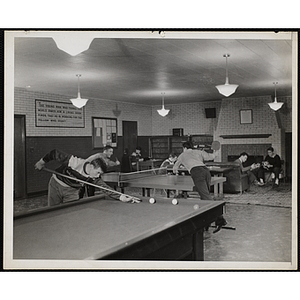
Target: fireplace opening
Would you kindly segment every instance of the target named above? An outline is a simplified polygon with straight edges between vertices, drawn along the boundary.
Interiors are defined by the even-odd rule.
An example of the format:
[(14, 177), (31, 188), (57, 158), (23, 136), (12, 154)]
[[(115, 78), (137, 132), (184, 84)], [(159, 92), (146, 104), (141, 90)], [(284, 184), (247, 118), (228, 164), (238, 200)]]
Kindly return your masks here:
[(234, 160), (239, 158), (240, 153), (245, 152), (249, 154), (248, 160), (247, 164), (250, 164), (262, 161), (267, 152), (268, 147), (271, 147), (272, 145), (267, 143), (263, 144), (254, 144), (248, 143), (250, 144), (225, 144), (221, 145), (221, 161), (234, 161)]

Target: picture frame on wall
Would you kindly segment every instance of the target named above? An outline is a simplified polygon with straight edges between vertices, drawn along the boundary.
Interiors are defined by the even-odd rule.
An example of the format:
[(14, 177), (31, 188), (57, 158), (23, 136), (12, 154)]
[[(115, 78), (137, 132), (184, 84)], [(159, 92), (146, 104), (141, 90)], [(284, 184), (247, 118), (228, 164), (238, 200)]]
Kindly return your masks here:
[(109, 145), (113, 147), (117, 147), (117, 119), (115, 118), (92, 117), (92, 137), (93, 149), (97, 149), (105, 147), (107, 145)]
[(252, 124), (253, 122), (252, 109), (248, 109), (244, 110), (240, 110), (240, 124)]

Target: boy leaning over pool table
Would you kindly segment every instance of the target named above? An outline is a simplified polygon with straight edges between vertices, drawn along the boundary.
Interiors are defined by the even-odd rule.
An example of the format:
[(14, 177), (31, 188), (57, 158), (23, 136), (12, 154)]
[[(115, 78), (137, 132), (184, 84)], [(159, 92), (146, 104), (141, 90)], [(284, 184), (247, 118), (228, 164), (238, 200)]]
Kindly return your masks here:
[[(209, 169), (205, 166), (204, 160), (209, 160), (214, 159), (217, 155), (216, 151), (213, 153), (207, 153), (206, 151), (198, 150), (194, 150), (192, 142), (188, 141), (183, 143), (183, 152), (179, 156), (176, 162), (173, 167), (173, 173), (177, 174), (180, 164), (184, 165), (191, 175), (193, 181), (201, 200), (213, 200), (211, 196), (209, 191), (211, 180), (211, 175)], [(215, 221), (217, 228), (214, 233), (220, 231), (221, 227), (226, 225), (227, 223), (223, 216), (219, 216)]]
[[(101, 175), (106, 171), (106, 165), (103, 160), (99, 158), (91, 161), (77, 157), (73, 155), (65, 153), (59, 150), (55, 149), (48, 153), (35, 164), (35, 168), (41, 171), (47, 162), (54, 160), (59, 161), (61, 164), (55, 171), (63, 175), (65, 175), (98, 185), (110, 190), (103, 190), (103, 192), (112, 198), (124, 202), (140, 202), (137, 198), (122, 194), (116, 192), (102, 180)], [(52, 206), (71, 201), (79, 200), (80, 196), (79, 194), (84, 184), (56, 174), (53, 174), (48, 185), (48, 205)]]

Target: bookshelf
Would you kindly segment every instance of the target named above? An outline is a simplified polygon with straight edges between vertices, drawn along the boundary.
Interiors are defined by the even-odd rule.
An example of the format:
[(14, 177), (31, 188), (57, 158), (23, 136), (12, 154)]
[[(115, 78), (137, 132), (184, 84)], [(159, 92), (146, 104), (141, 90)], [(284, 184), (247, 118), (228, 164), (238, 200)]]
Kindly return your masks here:
[(195, 147), (204, 146), (204, 150), (210, 152), (210, 146), (213, 141), (213, 135), (204, 135), (198, 134), (200, 135), (180, 136), (156, 136), (149, 138), (150, 152), (151, 150), (150, 156), (155, 159), (166, 159), (172, 151), (173, 152), (178, 155), (182, 152), (182, 143), (185, 141), (191, 140)]
[(170, 142), (169, 137), (161, 136), (159, 137), (151, 137), (150, 140), (150, 152), (151, 150), (150, 156), (155, 159), (166, 159), (168, 156), (170, 152)]

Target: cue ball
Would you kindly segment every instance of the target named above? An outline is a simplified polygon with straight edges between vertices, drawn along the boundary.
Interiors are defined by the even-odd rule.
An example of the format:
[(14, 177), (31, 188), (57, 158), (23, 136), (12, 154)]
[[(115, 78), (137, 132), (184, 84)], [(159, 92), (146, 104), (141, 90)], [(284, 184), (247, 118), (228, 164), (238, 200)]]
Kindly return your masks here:
[(195, 204), (193, 208), (196, 210), (199, 209), (199, 205), (197, 204)]
[(149, 201), (149, 203), (154, 204), (156, 202), (154, 198), (150, 198)]
[(177, 199), (173, 199), (172, 202), (173, 205), (177, 205), (178, 204), (178, 200)]

